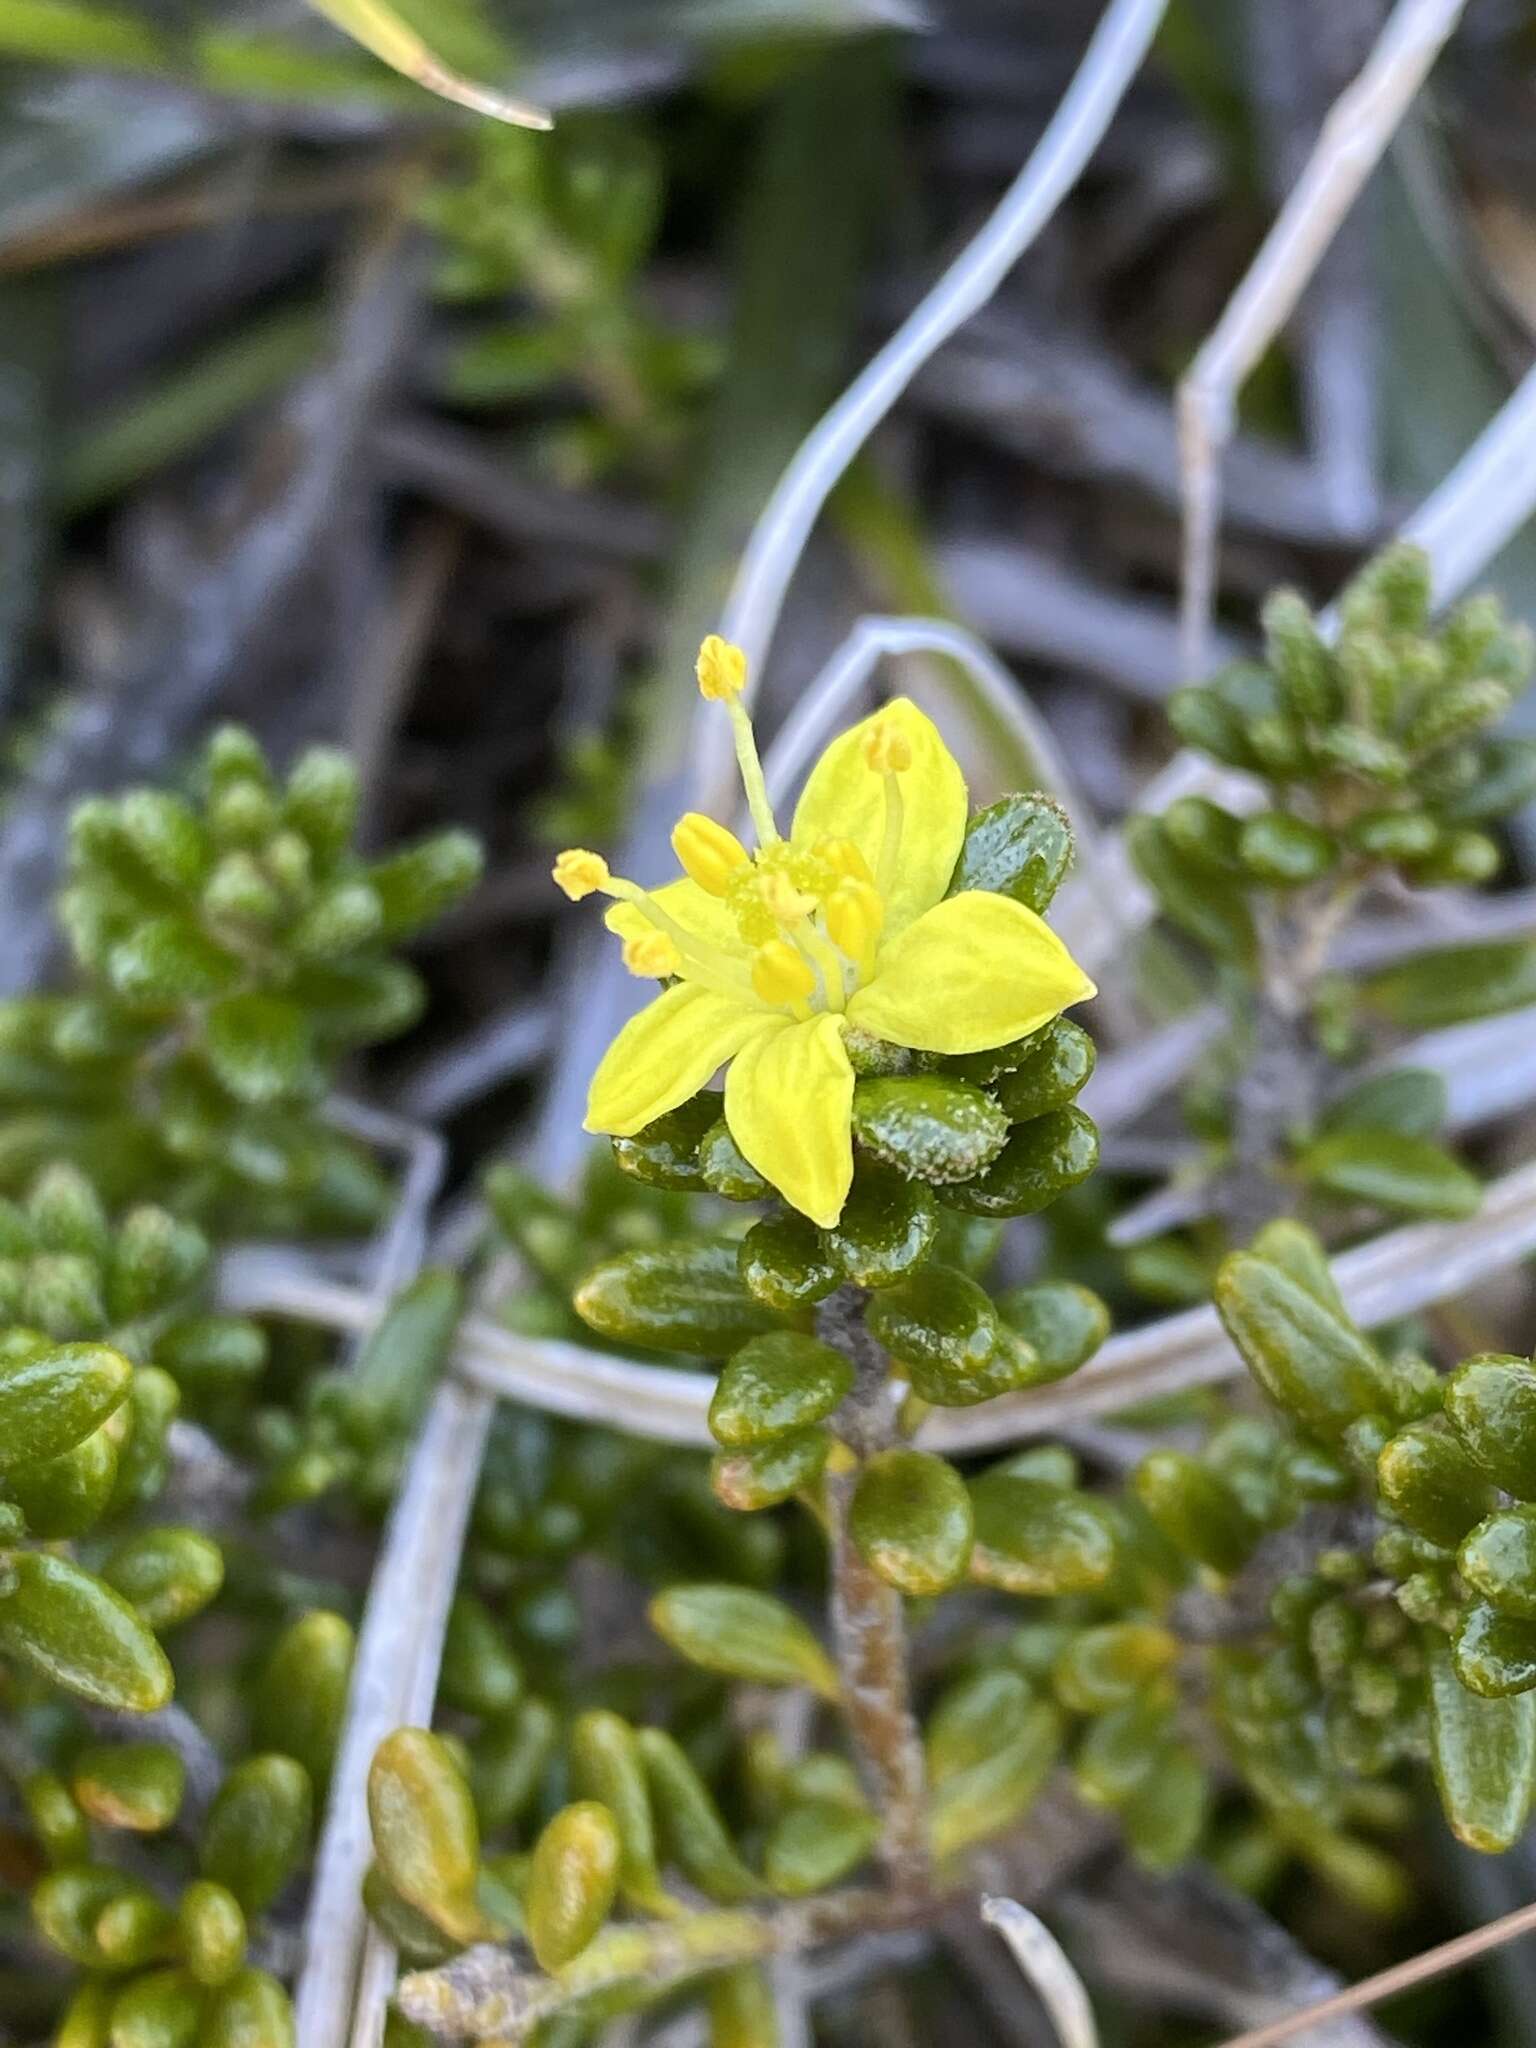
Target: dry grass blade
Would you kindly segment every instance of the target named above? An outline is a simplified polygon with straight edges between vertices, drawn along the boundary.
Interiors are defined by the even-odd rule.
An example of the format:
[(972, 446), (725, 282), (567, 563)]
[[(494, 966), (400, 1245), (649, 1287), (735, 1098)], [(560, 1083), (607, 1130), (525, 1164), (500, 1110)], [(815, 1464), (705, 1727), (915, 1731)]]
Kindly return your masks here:
[(551, 114), (469, 79), (447, 66), (385, 0), (312, 0), (310, 4), (386, 64), (446, 100), (508, 124), (543, 131), (553, 128)]
[(985, 727), (999, 728), (1018, 759), (1020, 785), (1039, 786), (1057, 795), (1072, 817), (1081, 857), (1090, 857), (1098, 839), (1089, 805), (1050, 730), (1019, 685), (981, 640), (964, 628), (946, 620), (868, 615), (860, 619), (794, 706), (764, 757), (765, 774), (772, 801), (780, 805), (798, 782), (881, 661), (891, 656), (940, 655), (955, 663), (964, 673), (970, 694), (946, 691), (943, 679), (935, 679), (931, 693), (952, 696), (950, 725), (969, 725), (970, 753), (978, 764), (997, 758), (994, 737)]
[[(461, 1379), (483, 1392), (659, 1441), (704, 1447), (713, 1445), (706, 1419), (713, 1377), (588, 1352), (578, 1344), (520, 1336), (473, 1315), (461, 1325), (456, 1369)], [(976, 1452), (1034, 1438), (1135, 1403), (1236, 1377), (1242, 1369), (1213, 1308), (1191, 1310), (1111, 1338), (1088, 1365), (1066, 1382), (997, 1399), (981, 1408), (937, 1411), (920, 1433), (924, 1446), (951, 1453)], [(1419, 1224), (1392, 1231), (1341, 1254), (1333, 1270), (1352, 1314), (1368, 1327), (1454, 1297), (1536, 1250), (1536, 1164), (1528, 1164), (1488, 1187), (1481, 1211), (1464, 1222)], [(224, 1262), (221, 1297), (231, 1309), (289, 1315), (343, 1329), (359, 1328), (372, 1312), (367, 1295), (264, 1256)]]
[(1363, 2010), (1458, 1968), (1536, 1929), (1536, 1905), (1530, 1905), (1438, 1946), (1273, 2022), (1227, 2040), (1220, 2048), (1274, 2048), (1316, 2025)]
[(1079, 1976), (1054, 1936), (1037, 1916), (1010, 1898), (986, 1897), (981, 1904), (982, 1917), (1000, 1933), (1023, 1974), (1046, 2009), (1063, 2048), (1098, 2048), (1099, 2036), (1087, 1995)]
[[(787, 590), (811, 530), (835, 484), (922, 365), (988, 300), (1070, 190), (1111, 121), (1163, 18), (1167, 0), (1110, 0), (1086, 54), (1035, 151), (979, 233), (808, 435), (783, 473), (748, 539), (723, 615), (721, 632), (747, 650), (755, 674), (762, 673)], [(719, 812), (731, 777), (731, 748), (720, 721), (700, 724), (695, 789), (700, 809)]]
[(1388, 145), (1462, 12), (1466, 0), (1400, 0), (1358, 77), (1336, 103), (1323, 125), (1319, 141), (1253, 262), (1181, 383), (1178, 402), (1185, 519), (1181, 608), (1186, 676), (1196, 679), (1207, 667), (1207, 638), (1215, 594), (1215, 561), (1219, 524), (1219, 462), (1222, 448), (1231, 431), (1236, 393), (1290, 314), (1366, 180)]
[(358, 1638), (345, 1728), (335, 1767), (304, 1925), (304, 1966), (294, 1997), (297, 2040), (340, 2044), (348, 2038), (359, 1959), (367, 1924), (360, 1886), (372, 1855), (365, 1788), (377, 1744), (415, 1710), (429, 1711), (459, 1556), (474, 1492), (474, 1480), (493, 1409), (492, 1399), (471, 1386), (449, 1381), (436, 1394), (410, 1457), (386, 1530)]

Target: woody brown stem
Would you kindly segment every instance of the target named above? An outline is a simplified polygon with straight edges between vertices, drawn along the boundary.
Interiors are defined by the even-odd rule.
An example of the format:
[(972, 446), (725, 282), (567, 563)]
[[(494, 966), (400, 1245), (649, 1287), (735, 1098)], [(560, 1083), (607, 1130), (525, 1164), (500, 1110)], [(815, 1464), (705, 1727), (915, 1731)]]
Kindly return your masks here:
[[(914, 1895), (930, 1885), (925, 1767), (921, 1742), (911, 1703), (909, 1655), (901, 1597), (869, 1567), (851, 1538), (848, 1519), (859, 1473), (858, 1466), (829, 1474), (825, 1486), (831, 1553), (830, 1624), (842, 1688), (842, 1703), (864, 1775), (883, 1822), (879, 1855), (895, 1890)], [(859, 1462), (897, 1441), (896, 1409), (884, 1353), (864, 1324), (865, 1290), (843, 1286), (823, 1304), (818, 1316), (818, 1333), (854, 1363), (856, 1382), (837, 1417), (836, 1428)]]

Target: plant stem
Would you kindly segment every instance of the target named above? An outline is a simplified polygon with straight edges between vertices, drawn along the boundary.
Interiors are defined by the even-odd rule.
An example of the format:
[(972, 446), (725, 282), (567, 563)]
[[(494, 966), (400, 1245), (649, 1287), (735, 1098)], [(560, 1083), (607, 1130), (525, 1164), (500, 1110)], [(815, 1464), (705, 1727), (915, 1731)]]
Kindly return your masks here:
[(1284, 1170), (1293, 1134), (1311, 1123), (1317, 1111), (1326, 1063), (1315, 1037), (1311, 1017), (1312, 1001), (1334, 938), (1360, 894), (1356, 878), (1350, 877), (1300, 899), (1291, 909), (1261, 917), (1259, 974), (1248, 1011), (1249, 1057), (1233, 1093), (1232, 1160), (1222, 1184), (1219, 1206), (1235, 1244), (1246, 1244), (1264, 1224), (1295, 1209), (1301, 1191)]
[(707, 1971), (803, 1950), (856, 1933), (914, 1925), (937, 1916), (947, 1901), (936, 1895), (917, 1899), (869, 1890), (852, 1890), (778, 1907), (773, 1912), (708, 1911), (670, 1922), (609, 1927), (555, 1976), (528, 1971), (509, 1950), (491, 1947), (471, 1948), (442, 1968), (414, 1973), (401, 1981), (399, 2003), (407, 2017), (437, 2035), (522, 2042), (539, 2022), (576, 2000), (642, 1982), (653, 1997)]
[[(925, 1770), (921, 1742), (911, 1704), (909, 1656), (901, 1597), (867, 1565), (849, 1534), (849, 1514), (860, 1468), (830, 1473), (824, 1485), (831, 1547), (830, 1625), (842, 1686), (842, 1703), (865, 1776), (882, 1818), (880, 1858), (897, 1893), (918, 1894), (930, 1886)], [(821, 1339), (842, 1351), (856, 1367), (855, 1385), (837, 1416), (836, 1428), (859, 1462), (897, 1442), (897, 1415), (885, 1355), (864, 1324), (865, 1290), (845, 1285), (823, 1303), (816, 1322)]]

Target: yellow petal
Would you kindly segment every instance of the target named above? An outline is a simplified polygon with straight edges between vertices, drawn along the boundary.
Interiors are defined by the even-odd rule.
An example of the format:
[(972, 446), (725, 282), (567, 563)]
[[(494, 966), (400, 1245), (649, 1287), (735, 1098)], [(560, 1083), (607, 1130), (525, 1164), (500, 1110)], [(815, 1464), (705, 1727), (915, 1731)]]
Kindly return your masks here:
[(970, 890), (934, 906), (879, 952), (874, 979), (849, 1000), (848, 1021), (878, 1036), (914, 1049), (950, 1054), (986, 1050), (1015, 1040), (1096, 993), (1095, 985), (1072, 958), (1062, 941), (1034, 912), (1002, 895)]
[(833, 1225), (841, 1214), (852, 1179), (851, 1109), (854, 1078), (842, 1040), (842, 1017), (825, 1013), (754, 1039), (734, 1060), (726, 1077), (725, 1114), (732, 1137), (746, 1158), (792, 1206), (823, 1228)]
[[(686, 876), (648, 892), (662, 909), (685, 930), (715, 946), (723, 946), (745, 961), (749, 950), (741, 940), (733, 917), (724, 903)], [(609, 906), (603, 918), (608, 929), (627, 941), (656, 929), (638, 904), (619, 902)]]
[(590, 1087), (584, 1129), (616, 1136), (631, 1135), (698, 1092), (722, 1064), (755, 1038), (781, 1029), (784, 1020), (738, 1001), (684, 983), (665, 991), (625, 1025), (601, 1061)]
[(873, 873), (878, 872), (885, 822), (885, 778), (867, 764), (864, 747), (872, 732), (882, 726), (903, 735), (911, 745), (911, 764), (899, 776), (903, 810), (898, 879), (887, 900), (887, 935), (893, 935), (945, 895), (963, 841), (968, 813), (967, 791), (961, 771), (932, 721), (909, 700), (899, 697), (834, 741), (813, 768), (795, 813), (791, 839), (798, 845), (821, 837), (853, 840)]

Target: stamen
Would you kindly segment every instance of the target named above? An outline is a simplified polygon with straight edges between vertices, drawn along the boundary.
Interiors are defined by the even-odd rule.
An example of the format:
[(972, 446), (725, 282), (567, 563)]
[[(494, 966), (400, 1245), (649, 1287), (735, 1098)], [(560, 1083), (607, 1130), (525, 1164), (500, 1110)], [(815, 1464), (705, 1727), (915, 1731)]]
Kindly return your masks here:
[(701, 694), (706, 700), (728, 702), (743, 692), (747, 678), (747, 658), (744, 650), (716, 634), (710, 634), (702, 641), (696, 664), (696, 676)]
[(749, 983), (740, 966), (724, 949), (688, 930), (639, 885), (611, 876), (605, 892), (616, 900), (634, 905), (658, 931), (673, 941), (686, 978), (718, 993), (740, 996), (747, 994)]
[(885, 905), (873, 884), (850, 878), (840, 883), (827, 900), (824, 912), (827, 929), (837, 947), (856, 967), (862, 980), (872, 972), (875, 954), (884, 921)]
[(680, 819), (671, 836), (672, 847), (685, 873), (709, 894), (718, 898), (725, 898), (734, 874), (749, 862), (750, 856), (738, 838), (723, 825), (706, 815), (689, 812)]
[(700, 693), (709, 701), (725, 702), (732, 721), (736, 754), (749, 809), (761, 846), (775, 845), (780, 837), (774, 820), (749, 714), (740, 700), (746, 684), (748, 669), (746, 652), (712, 633), (703, 641), (695, 667)]
[(607, 889), (610, 879), (608, 864), (602, 856), (586, 849), (574, 848), (560, 852), (551, 870), (553, 882), (574, 902), (581, 901), (590, 894)]
[(754, 954), (751, 977), (753, 989), (762, 1001), (773, 1005), (802, 1004), (815, 992), (817, 981), (815, 971), (799, 951), (781, 937), (769, 941)]
[(623, 964), (629, 972), (639, 978), (667, 979), (676, 975), (682, 964), (678, 947), (669, 935), (657, 929), (625, 940), (622, 950)]
[(883, 774), (885, 797), (885, 819), (875, 885), (881, 899), (889, 899), (899, 874), (900, 848), (904, 822), (904, 800), (898, 773), (888, 769)]
[(852, 879), (873, 885), (874, 877), (863, 851), (855, 841), (849, 838), (827, 838), (817, 842), (815, 852), (838, 877)]
[(822, 993), (822, 1007), (840, 1014), (846, 1006), (847, 994), (844, 965), (835, 947), (813, 921), (796, 932), (796, 942), (815, 964)]
[(760, 876), (759, 886), (762, 897), (775, 919), (781, 924), (792, 925), (809, 914), (816, 906), (816, 897), (798, 888), (788, 875), (781, 870), (768, 870)]
[(912, 750), (910, 738), (892, 718), (882, 718), (873, 723), (863, 738), (862, 751), (866, 764), (876, 772), (900, 774), (910, 768), (912, 763)]

